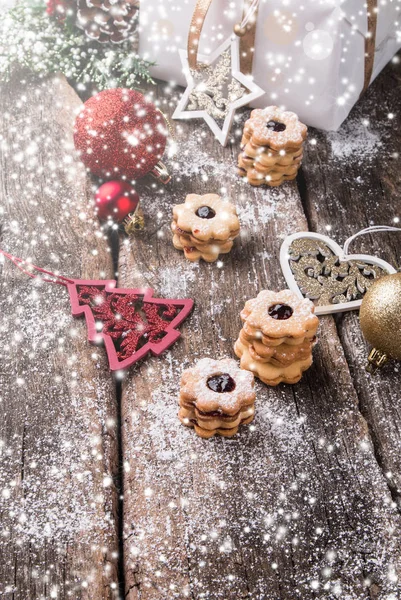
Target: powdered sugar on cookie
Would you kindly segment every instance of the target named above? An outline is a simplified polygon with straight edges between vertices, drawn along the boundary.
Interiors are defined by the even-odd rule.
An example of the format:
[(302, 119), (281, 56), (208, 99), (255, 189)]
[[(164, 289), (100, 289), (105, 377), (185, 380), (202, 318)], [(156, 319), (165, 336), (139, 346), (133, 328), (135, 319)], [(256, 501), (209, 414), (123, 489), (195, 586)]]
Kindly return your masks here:
[[(295, 113), (288, 111), (282, 111), (278, 106), (270, 106), (263, 109), (256, 109), (251, 112), (250, 119), (245, 123), (244, 130), (244, 136), (251, 138), (256, 146), (267, 146), (277, 151), (294, 146), (300, 146), (306, 137), (307, 133), (307, 127), (299, 121), (298, 117)], [(267, 126), (270, 122), (282, 125), (283, 129), (278, 130)]]
[[(262, 332), (263, 335), (273, 338), (298, 338), (313, 337), (316, 333), (318, 325), (318, 319), (314, 314), (314, 305), (310, 300), (300, 298), (295, 294), (289, 290), (285, 290), (278, 292), (263, 290), (258, 294), (257, 298), (253, 299), (247, 301), (244, 308), (241, 312), (241, 318), (246, 324), (248, 329)], [(281, 309), (273, 309), (280, 306), (287, 307), (287, 314), (280, 318), (276, 311)]]
[[(253, 403), (255, 399), (254, 384), (254, 377), (252, 373), (240, 369), (236, 361), (232, 359), (215, 360), (208, 358), (203, 358), (193, 367), (183, 372), (182, 381), (181, 395), (193, 402), (198, 409), (204, 412), (220, 411), (222, 413), (229, 415), (236, 414), (243, 407)], [(227, 375), (232, 378), (234, 387), (229, 391), (216, 392), (207, 382), (212, 378), (222, 374)]]

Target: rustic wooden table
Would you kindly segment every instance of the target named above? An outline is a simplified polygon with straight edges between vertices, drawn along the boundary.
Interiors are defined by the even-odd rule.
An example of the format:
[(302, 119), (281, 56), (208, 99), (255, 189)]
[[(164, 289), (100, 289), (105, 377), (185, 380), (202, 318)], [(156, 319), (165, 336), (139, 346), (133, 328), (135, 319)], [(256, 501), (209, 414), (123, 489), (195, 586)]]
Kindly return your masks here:
[[(102, 234), (88, 204), (93, 188), (73, 153), (72, 123), (81, 101), (64, 79), (36, 82), (17, 78), (1, 92), (1, 247), (45, 267), (78, 278), (112, 278), (116, 269), (120, 287), (151, 286), (159, 297), (194, 297), (196, 309), (182, 327), (182, 338), (162, 358), (150, 358), (129, 372), (122, 382), (114, 382), (107, 368), (103, 349), (88, 345), (85, 322), (71, 318), (67, 293), (61, 286), (37, 285), (6, 263), (1, 275), (0, 462), (0, 597), (9, 600), (127, 598), (131, 600), (216, 599), (293, 600), (322, 599), (401, 599), (400, 493), (401, 489), (401, 402), (399, 364), (391, 363), (374, 377), (364, 370), (368, 348), (360, 332), (357, 312), (323, 317), (313, 365), (298, 385), (270, 388), (257, 383), (257, 416), (252, 426), (243, 427), (236, 438), (202, 440), (176, 419), (180, 371), (198, 358), (232, 356), (232, 346), (240, 328), (239, 310), (261, 289), (285, 287), (277, 256), (284, 236), (302, 229), (328, 233), (339, 243), (369, 224), (392, 224), (401, 214), (401, 69), (393, 63), (384, 70), (337, 134), (311, 131), (299, 180), (274, 189), (252, 189), (234, 174), (239, 140), (223, 149), (200, 122), (175, 123), (179, 153), (169, 164), (174, 181), (164, 188), (147, 179), (138, 185), (147, 222), (145, 234), (113, 244)], [(218, 265), (188, 263), (170, 243), (171, 205), (182, 202), (187, 193), (226, 192), (238, 206), (243, 231), (232, 252)], [(400, 267), (401, 237), (396, 233), (358, 238), (352, 249), (375, 254)], [(176, 93), (162, 84), (150, 91), (166, 113), (171, 114)]]

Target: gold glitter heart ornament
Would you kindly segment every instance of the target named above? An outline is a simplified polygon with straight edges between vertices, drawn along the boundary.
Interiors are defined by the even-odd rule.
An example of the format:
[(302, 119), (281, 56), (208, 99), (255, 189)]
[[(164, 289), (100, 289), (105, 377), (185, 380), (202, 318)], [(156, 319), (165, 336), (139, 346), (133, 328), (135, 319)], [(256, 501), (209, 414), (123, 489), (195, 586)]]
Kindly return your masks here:
[(376, 257), (362, 254), (345, 254), (343, 249), (328, 236), (310, 232), (300, 232), (288, 236), (283, 242), (280, 252), (280, 261), (282, 270), (289, 288), (301, 297), (306, 297), (313, 301), (316, 307), (315, 314), (319, 315), (359, 309), (363, 298), (375, 281), (388, 274), (396, 273), (395, 269), (388, 263)]

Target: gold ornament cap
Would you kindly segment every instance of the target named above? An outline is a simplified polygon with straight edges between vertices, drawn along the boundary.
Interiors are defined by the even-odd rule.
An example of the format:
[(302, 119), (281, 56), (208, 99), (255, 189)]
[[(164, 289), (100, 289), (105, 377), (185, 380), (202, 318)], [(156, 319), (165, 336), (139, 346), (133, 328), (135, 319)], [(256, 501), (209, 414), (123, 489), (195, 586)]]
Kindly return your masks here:
[(129, 235), (136, 233), (143, 230), (145, 225), (144, 215), (142, 210), (138, 203), (138, 205), (134, 212), (130, 213), (125, 219), (123, 223), (125, 232)]
[(375, 282), (363, 298), (360, 310), (360, 323), (362, 331), (366, 339), (374, 348), (369, 356), (369, 363), (375, 367), (380, 367), (389, 358), (401, 360), (401, 272), (381, 277)]
[(160, 160), (155, 166), (150, 173), (157, 180), (165, 185), (171, 181), (171, 177), (168, 171), (166, 166)]
[(240, 25), (239, 23), (235, 25), (233, 30), (236, 36), (237, 35), (239, 37), (244, 37), (247, 31), (248, 30), (244, 27), (241, 27), (241, 23)]

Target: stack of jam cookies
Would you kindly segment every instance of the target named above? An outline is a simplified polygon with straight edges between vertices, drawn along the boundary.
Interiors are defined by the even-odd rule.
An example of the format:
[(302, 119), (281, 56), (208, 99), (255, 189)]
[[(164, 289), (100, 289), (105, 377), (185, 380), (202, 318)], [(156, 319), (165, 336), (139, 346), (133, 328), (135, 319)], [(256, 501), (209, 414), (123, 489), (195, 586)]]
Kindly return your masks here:
[(255, 395), (254, 386), (254, 377), (252, 373), (240, 369), (235, 360), (231, 359), (215, 360), (208, 358), (203, 358), (193, 367), (184, 371), (182, 375), (179, 402), (179, 418), (183, 424), (194, 428), (196, 433), (202, 438), (209, 438), (217, 434), (227, 437), (235, 435), (238, 431), (239, 425), (248, 423), (253, 420)]
[(301, 123), (295, 113), (282, 110), (274, 105), (263, 109), (256, 109), (251, 112), (250, 118), (246, 121), (241, 142), (241, 152), (238, 158), (238, 174), (246, 178), (249, 183), (254, 186), (265, 184), (271, 186), (277, 186), (285, 181), (294, 179), (301, 164), (303, 152), (303, 143), (307, 135), (307, 126)]
[(241, 367), (251, 371), (265, 383), (272, 386), (276, 385), (281, 382), (293, 384), (299, 381), (303, 372), (312, 365), (312, 347), (316, 340), (316, 335), (318, 324), (318, 319), (314, 312), (314, 305), (310, 300), (301, 298), (289, 290), (278, 292), (264, 290), (258, 294), (257, 298), (247, 301), (240, 315), (244, 324), (234, 348), (236, 355), (241, 359)]
[(201, 258), (209, 263), (217, 260), (220, 254), (228, 253), (232, 248), (234, 238), (239, 235), (240, 226), (235, 206), (228, 201), (224, 200), (216, 194), (208, 194), (204, 195), (188, 194), (184, 203), (173, 207), (173, 221), (171, 225), (174, 247), (183, 251), (186, 258), (191, 261), (197, 261)]

